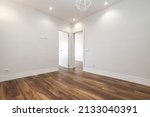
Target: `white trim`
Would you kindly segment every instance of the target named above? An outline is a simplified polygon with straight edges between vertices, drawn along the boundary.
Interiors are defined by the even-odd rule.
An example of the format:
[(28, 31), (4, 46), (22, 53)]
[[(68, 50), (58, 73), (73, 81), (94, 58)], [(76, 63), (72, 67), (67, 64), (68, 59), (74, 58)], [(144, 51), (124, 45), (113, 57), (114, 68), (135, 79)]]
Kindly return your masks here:
[(70, 69), (71, 67), (71, 69), (76, 67), (74, 66), (69, 66)]
[(98, 69), (90, 68), (85, 67), (84, 70), (86, 72), (94, 73), (95, 74), (102, 75), (114, 78), (118, 79), (132, 82), (145, 85), (150, 86), (150, 79), (140, 77), (128, 75), (117, 73), (110, 72), (106, 71), (102, 71)]
[(25, 77), (37, 75), (46, 73), (58, 71), (59, 69), (57, 67), (53, 67), (51, 68), (41, 69), (37, 70), (29, 71), (18, 73), (5, 75), (1, 75), (0, 78), (0, 82), (11, 80)]

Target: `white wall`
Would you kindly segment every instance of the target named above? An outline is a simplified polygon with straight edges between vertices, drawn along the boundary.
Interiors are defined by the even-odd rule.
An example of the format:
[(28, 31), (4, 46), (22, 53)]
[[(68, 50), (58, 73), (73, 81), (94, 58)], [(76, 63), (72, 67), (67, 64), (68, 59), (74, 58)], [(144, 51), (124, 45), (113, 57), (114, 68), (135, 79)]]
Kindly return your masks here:
[(77, 61), (81, 61), (82, 63), (83, 59), (83, 32), (79, 32), (75, 33), (75, 60)]
[(95, 14), (79, 22), (73, 26), (73, 32), (80, 30), (85, 28), (85, 66), (84, 70), (95, 73), (113, 77), (126, 80), (143, 84), (150, 85), (150, 0), (122, 0), (122, 1), (113, 6), (112, 6), (101, 12)]
[(37, 10), (24, 6), (19, 5), (13, 2), (13, 3), (6, 0), (1, 0), (0, 3), (0, 81), (3, 81), (31, 75), (54, 71), (58, 70), (57, 65), (58, 67), (58, 30), (69, 31), (70, 31), (70, 24), (67, 23), (56, 18), (52, 17)]

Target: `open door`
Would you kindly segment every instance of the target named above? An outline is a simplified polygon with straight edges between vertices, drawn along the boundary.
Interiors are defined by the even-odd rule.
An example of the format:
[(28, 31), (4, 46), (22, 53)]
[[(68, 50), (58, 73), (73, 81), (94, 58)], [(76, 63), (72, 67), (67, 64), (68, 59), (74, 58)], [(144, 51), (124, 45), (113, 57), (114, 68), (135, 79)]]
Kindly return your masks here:
[(69, 59), (69, 55), (68, 51), (69, 47), (69, 34), (65, 32), (59, 31), (59, 65), (63, 67), (68, 68), (69, 66), (69, 61), (68, 63)]
[(83, 69), (84, 55), (84, 50), (83, 52), (84, 48), (84, 35), (83, 31), (78, 32), (74, 33), (74, 37), (75, 49), (75, 68), (78, 69), (82, 70)]

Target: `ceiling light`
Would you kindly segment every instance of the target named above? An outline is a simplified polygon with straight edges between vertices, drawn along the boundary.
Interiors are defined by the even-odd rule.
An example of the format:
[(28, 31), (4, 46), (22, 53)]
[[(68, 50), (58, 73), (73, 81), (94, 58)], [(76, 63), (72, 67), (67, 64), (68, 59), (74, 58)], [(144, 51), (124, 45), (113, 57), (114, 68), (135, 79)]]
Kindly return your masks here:
[(105, 2), (104, 4), (105, 6), (108, 5), (108, 2)]
[(82, 12), (88, 9), (91, 5), (91, 0), (75, 0), (75, 5), (79, 11), (80, 10)]
[(73, 22), (77, 21), (75, 20), (77, 19), (73, 18)]
[(53, 9), (53, 7), (49, 7), (49, 10), (52, 11)]

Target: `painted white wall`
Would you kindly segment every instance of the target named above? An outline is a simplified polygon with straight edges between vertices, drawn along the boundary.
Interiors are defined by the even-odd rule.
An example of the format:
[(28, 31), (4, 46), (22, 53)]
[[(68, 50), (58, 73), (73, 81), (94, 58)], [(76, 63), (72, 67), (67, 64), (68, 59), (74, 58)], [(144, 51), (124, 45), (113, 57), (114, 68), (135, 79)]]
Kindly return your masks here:
[(62, 30), (65, 31), (70, 32), (70, 24), (36, 10), (28, 7), (19, 5), (6, 0), (1, 0), (0, 3), (0, 81), (3, 81), (31, 75), (54, 71), (58, 70), (57, 65), (58, 67), (58, 30)]
[(126, 80), (135, 82), (147, 85), (150, 85), (150, 12), (150, 0), (122, 0), (121, 2), (91, 16), (90, 16), (74, 25), (72, 30), (75, 32), (79, 30), (85, 29), (85, 66), (84, 70), (90, 72), (113, 77)]
[(78, 61), (83, 62), (83, 32), (79, 32), (75, 33), (75, 60)]

